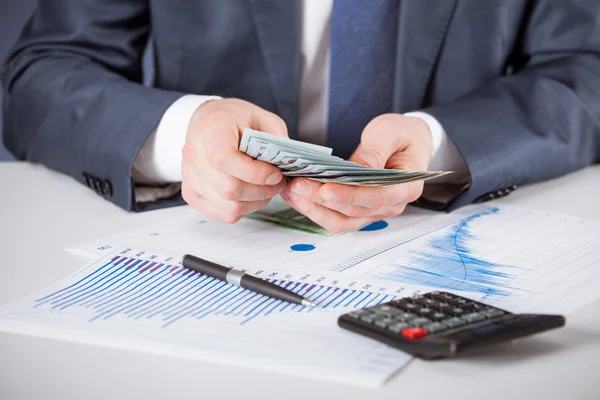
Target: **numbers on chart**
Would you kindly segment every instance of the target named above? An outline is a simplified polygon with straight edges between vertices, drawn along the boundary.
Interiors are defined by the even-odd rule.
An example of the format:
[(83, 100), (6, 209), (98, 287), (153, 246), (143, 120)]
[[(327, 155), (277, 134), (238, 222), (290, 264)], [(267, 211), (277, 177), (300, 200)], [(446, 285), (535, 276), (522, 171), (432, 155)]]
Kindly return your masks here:
[(255, 272), (254, 275), (257, 276), (261, 275), (264, 271), (265, 270), (259, 270)]
[(159, 236), (161, 234), (157, 232), (153, 232), (148, 235), (151, 237)]
[(143, 251), (140, 252), (135, 255), (135, 256), (139, 258), (140, 257), (146, 253)]
[(171, 256), (172, 257), (168, 257), (163, 261), (166, 263), (167, 263), (173, 260), (175, 258)]
[(273, 272), (268, 275), (270, 277), (274, 277), (278, 275), (278, 272)]
[(151, 255), (149, 258), (149, 260), (154, 260), (158, 258), (158, 256), (156, 255)]
[(373, 285), (369, 284), (366, 284), (362, 287), (363, 290), (367, 290)]
[(112, 248), (112, 246), (110, 245), (105, 245), (104, 246), (100, 246), (97, 248), (100, 252), (101, 251), (107, 250)]
[(320, 283), (324, 281), (326, 278), (327, 277), (323, 276), (319, 278), (315, 281), (319, 283)]
[(122, 254), (126, 254), (132, 250), (129, 248), (123, 250), (119, 253)]
[(304, 280), (308, 279), (311, 275), (309, 274), (307, 274), (305, 275), (300, 278), (300, 280)]

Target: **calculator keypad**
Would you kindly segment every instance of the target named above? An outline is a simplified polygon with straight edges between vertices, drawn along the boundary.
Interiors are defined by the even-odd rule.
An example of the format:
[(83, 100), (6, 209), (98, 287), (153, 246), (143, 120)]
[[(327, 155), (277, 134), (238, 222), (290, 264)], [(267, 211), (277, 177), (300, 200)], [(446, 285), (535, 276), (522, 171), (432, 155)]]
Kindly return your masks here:
[(501, 316), (508, 312), (490, 306), (448, 293), (431, 292), (427, 294), (402, 299), (388, 303), (359, 310), (346, 314), (350, 317), (400, 335), (409, 340), (415, 340), (428, 335), (440, 334), (445, 331)]

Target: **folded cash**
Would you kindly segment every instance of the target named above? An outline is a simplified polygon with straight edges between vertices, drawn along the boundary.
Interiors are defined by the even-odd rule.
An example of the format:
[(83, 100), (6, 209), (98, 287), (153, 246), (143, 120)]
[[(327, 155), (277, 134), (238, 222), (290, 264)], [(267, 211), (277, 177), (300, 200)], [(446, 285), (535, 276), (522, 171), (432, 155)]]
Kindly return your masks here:
[(241, 139), (239, 149), (252, 158), (272, 164), (282, 170), (284, 176), (291, 177), (303, 177), (324, 183), (332, 182), (350, 185), (373, 186), (385, 186), (430, 179), (450, 173), (446, 171), (413, 171), (371, 168), (333, 156), (331, 148), (289, 139), (250, 129), (245, 129)]
[(276, 196), (262, 209), (253, 213), (246, 215), (246, 218), (266, 222), (280, 227), (302, 232), (327, 236), (332, 235), (332, 233), (328, 231), (291, 207), (289, 207), (281, 197)]

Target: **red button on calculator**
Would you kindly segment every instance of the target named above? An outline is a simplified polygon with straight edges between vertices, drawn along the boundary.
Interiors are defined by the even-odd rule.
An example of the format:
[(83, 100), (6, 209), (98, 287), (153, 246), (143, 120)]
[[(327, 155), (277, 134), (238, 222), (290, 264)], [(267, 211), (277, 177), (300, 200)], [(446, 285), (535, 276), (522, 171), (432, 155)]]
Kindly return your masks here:
[(420, 327), (410, 327), (412, 328), (407, 328), (402, 330), (401, 334), (405, 337), (412, 340), (420, 338), (427, 335), (427, 330), (424, 329)]

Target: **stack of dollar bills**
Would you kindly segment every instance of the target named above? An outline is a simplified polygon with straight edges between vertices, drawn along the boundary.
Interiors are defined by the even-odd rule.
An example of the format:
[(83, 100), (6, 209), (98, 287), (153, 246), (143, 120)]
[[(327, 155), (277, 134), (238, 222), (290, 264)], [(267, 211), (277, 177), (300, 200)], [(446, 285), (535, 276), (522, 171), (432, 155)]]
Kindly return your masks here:
[(302, 177), (325, 183), (332, 182), (350, 185), (375, 186), (385, 186), (434, 178), (449, 173), (445, 171), (408, 171), (404, 170), (372, 168), (342, 159), (332, 155), (332, 149), (327, 147), (312, 144), (285, 138), (251, 129), (245, 129), (241, 139), (239, 149), (252, 158), (272, 164), (282, 170), (284, 176), (291, 178)]
[(245, 216), (250, 219), (258, 220), (272, 224), (282, 228), (313, 234), (328, 236), (333, 235), (331, 233), (305, 216), (289, 206), (285, 202), (280, 196), (275, 196), (267, 206), (260, 210)]
[[(278, 167), (287, 178), (303, 177), (325, 183), (333, 182), (351, 185), (376, 186), (385, 186), (433, 178), (449, 173), (444, 171), (426, 172), (371, 168), (333, 156), (331, 148), (289, 139), (250, 129), (245, 129), (241, 139), (239, 149), (255, 159), (267, 162)], [(284, 228), (291, 229), (313, 234), (330, 235), (328, 231), (287, 205), (278, 195), (263, 209), (248, 215), (247, 218), (268, 222)]]

